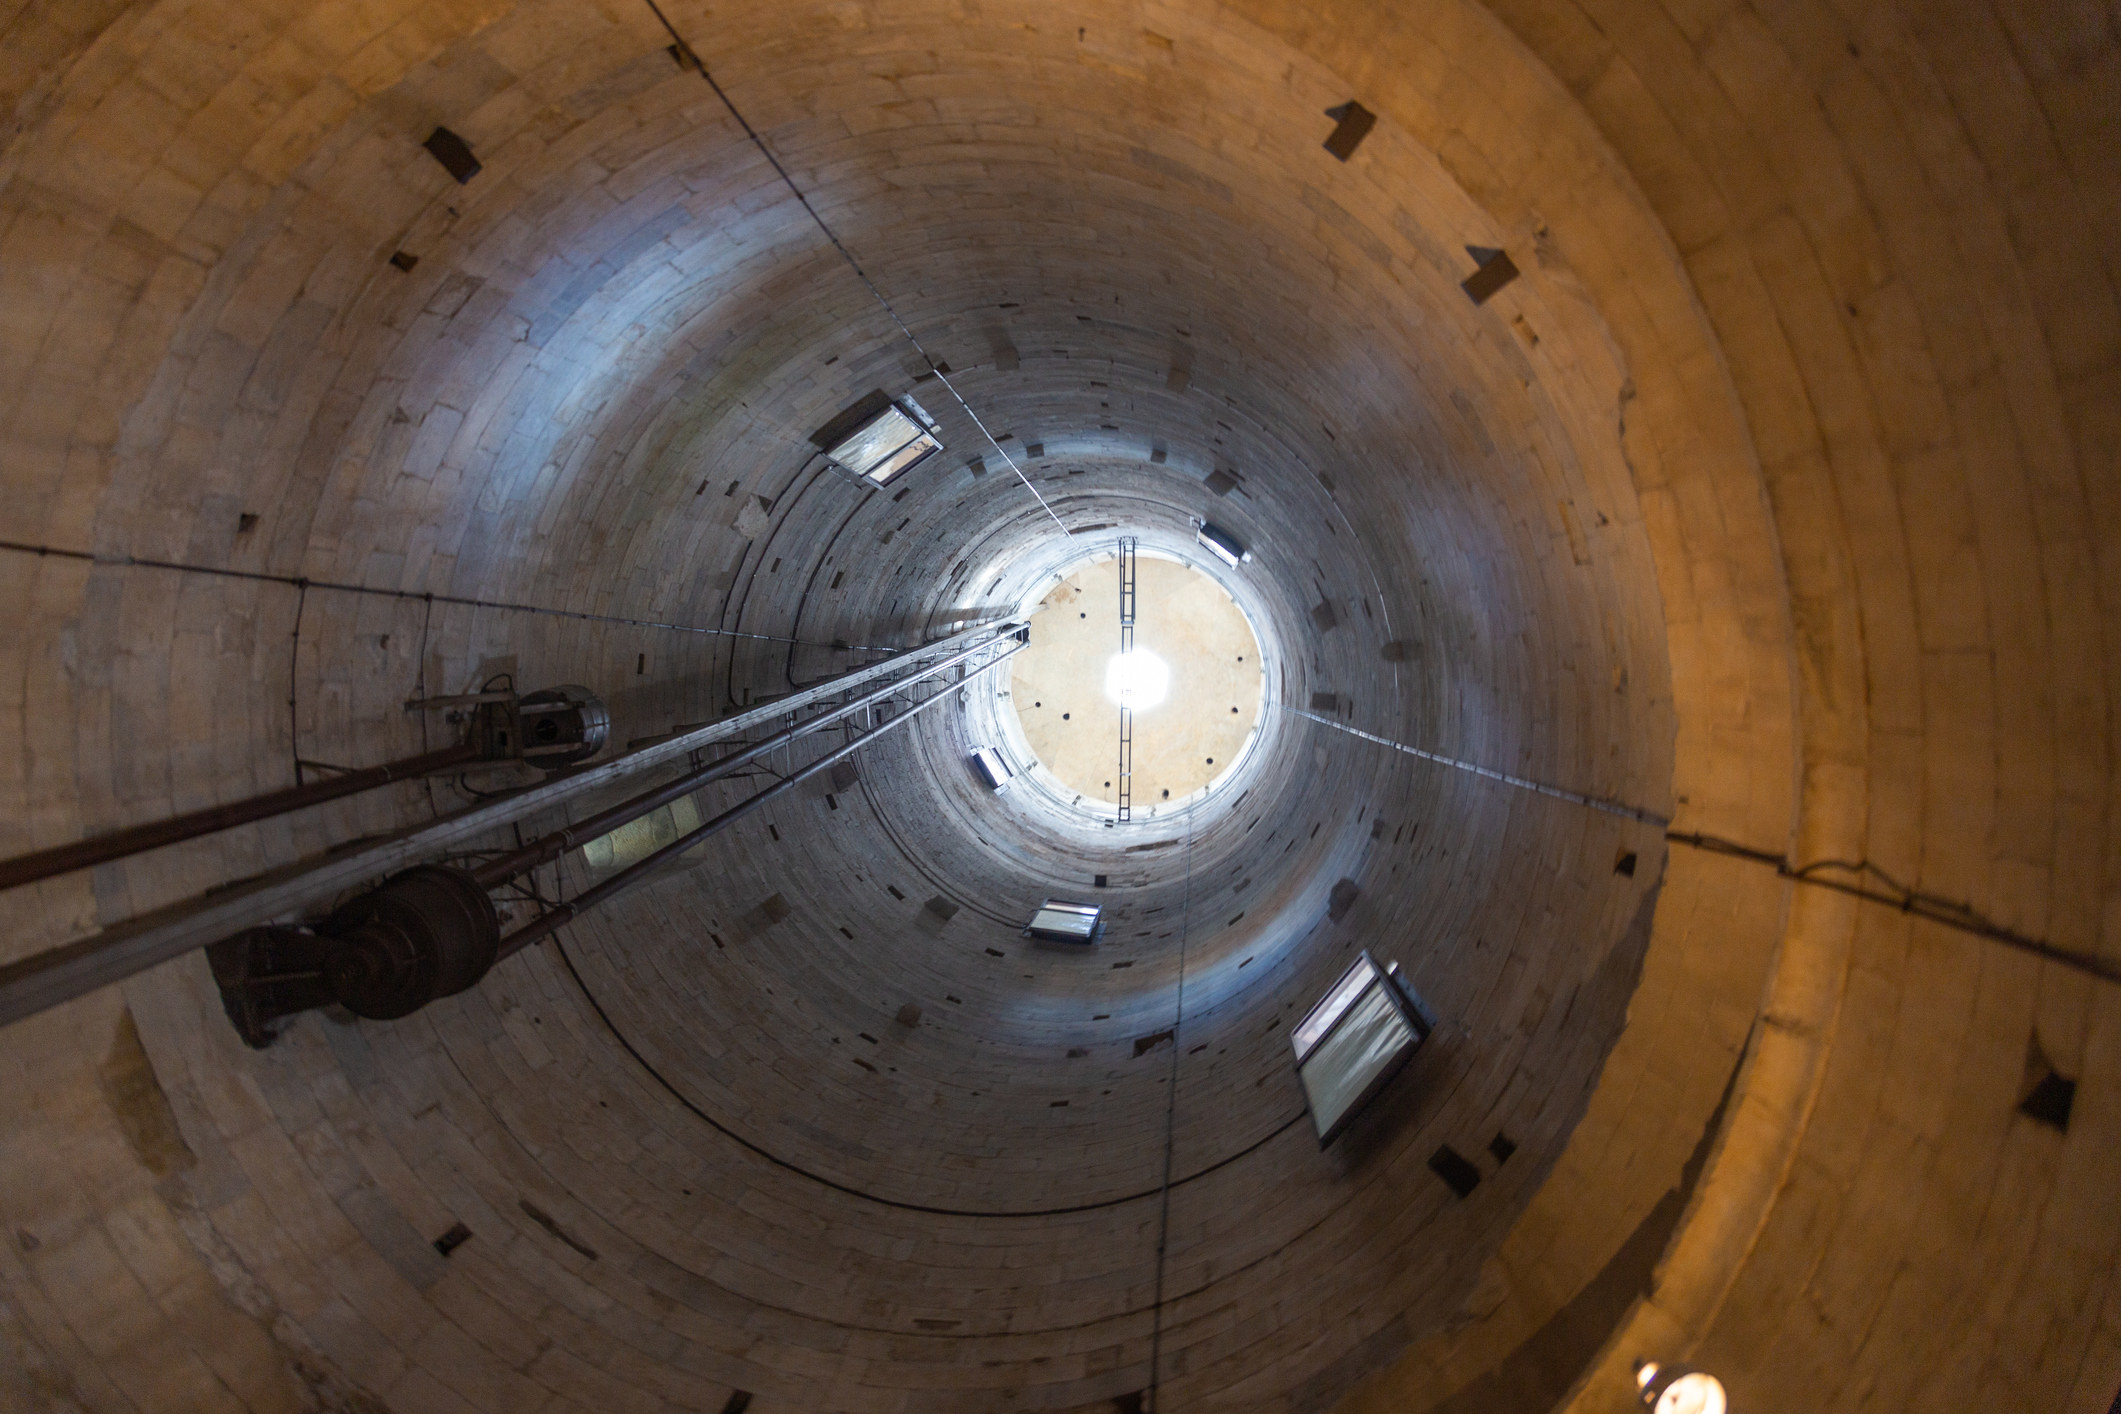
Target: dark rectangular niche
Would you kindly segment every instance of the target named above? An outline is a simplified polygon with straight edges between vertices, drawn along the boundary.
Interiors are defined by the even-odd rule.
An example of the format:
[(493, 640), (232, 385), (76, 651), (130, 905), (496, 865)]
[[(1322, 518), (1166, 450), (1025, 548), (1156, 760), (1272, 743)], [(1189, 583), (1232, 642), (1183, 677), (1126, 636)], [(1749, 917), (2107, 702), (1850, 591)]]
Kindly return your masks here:
[(2019, 1106), (2019, 1111), (2031, 1119), (2063, 1132), (2067, 1132), (2073, 1107), (2076, 1083), (2051, 1071), (2040, 1079)]
[(475, 157), (467, 142), (448, 128), (437, 126), (422, 145), (460, 185), (467, 183), (482, 170), (482, 165)]
[(1473, 1164), (1448, 1145), (1442, 1145), (1429, 1157), (1428, 1165), (1460, 1199), (1467, 1198), (1480, 1182), (1480, 1174)]
[(1324, 111), (1326, 116), (1336, 120), (1336, 127), (1323, 144), (1326, 150), (1343, 163), (1349, 159), (1375, 125), (1376, 116), (1357, 101), (1352, 100)]
[(1505, 251), (1489, 248), (1467, 247), (1468, 253), (1479, 263), (1475, 273), (1462, 282), (1462, 287), (1474, 304), (1481, 305), (1518, 277), (1520, 272)]

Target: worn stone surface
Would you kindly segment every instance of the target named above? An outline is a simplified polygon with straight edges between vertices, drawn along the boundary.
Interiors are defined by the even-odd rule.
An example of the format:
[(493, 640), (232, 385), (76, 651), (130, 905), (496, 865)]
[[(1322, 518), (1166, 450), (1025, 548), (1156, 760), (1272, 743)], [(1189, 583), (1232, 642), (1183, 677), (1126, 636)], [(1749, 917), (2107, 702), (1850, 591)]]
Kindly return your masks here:
[[(0, 540), (283, 576), (246, 579), (0, 549), (0, 848), (10, 853), (291, 783), (298, 759), (364, 765), (438, 744), (411, 695), (578, 680), (608, 697), (619, 741), (699, 721), (1015, 601), (1094, 524), (1183, 538), (1208, 509), (1249, 545), (1271, 705), (1330, 695), (1350, 726), (1796, 858), (1859, 864), (2063, 947), (2121, 957), (2115, 779), (2121, 57), (2110, 13), (2057, 0), (1810, 4), (1789, 0), (1110, 0), (662, 6), (981, 419), (984, 433), (927, 371), (641, 3), (28, 0), (0, 21)], [(457, 999), (384, 1027), (309, 1017), (269, 1053), (239, 1046), (197, 957), (0, 1033), (0, 1397), (50, 1409), (719, 1410), (738, 1388), (771, 1410), (1101, 1409), (1159, 1378), (1164, 1409), (1425, 1409), (1514, 1381), (1634, 1263), (1739, 1074), (1656, 1279), (1585, 1370), (1533, 1382), (1586, 1414), (1627, 1408), (1627, 1363), (1651, 1353), (1716, 1367), (1742, 1409), (2107, 1409), (2121, 1378), (2117, 989), (1984, 940), (1660, 840), (1657, 828), (1408, 757), (1268, 708), (1250, 794), (1125, 838), (991, 800), (959, 769), (982, 703), (864, 753), (859, 781), (792, 795)], [(460, 804), (501, 775), (410, 784), (18, 892), (0, 957)], [(1304, 1134), (1283, 1031), (1358, 944), (1402, 963), (1448, 1025), (1371, 1124), (1322, 1156)], [(896, 492), (867, 495), (810, 461), (809, 432), (874, 387), (920, 397), (950, 448)], [(1102, 875), (1115, 933), (1093, 960), (1017, 938), (1028, 904)], [(2017, 1110), (2030, 1046), (2079, 1085), (2066, 1134)], [(1166, 1115), (1176, 1115), (1166, 1309), (1151, 1318)], [(465, 137), (484, 169), (460, 187), (419, 144), (439, 124)], [(1475, 307), (1468, 247), (1507, 252), (1521, 275)], [(1378, 119), (1345, 164), (1321, 147), (1351, 97)], [(1483, 1170), (1462, 1202), (1425, 1165), (1446, 1143)]]

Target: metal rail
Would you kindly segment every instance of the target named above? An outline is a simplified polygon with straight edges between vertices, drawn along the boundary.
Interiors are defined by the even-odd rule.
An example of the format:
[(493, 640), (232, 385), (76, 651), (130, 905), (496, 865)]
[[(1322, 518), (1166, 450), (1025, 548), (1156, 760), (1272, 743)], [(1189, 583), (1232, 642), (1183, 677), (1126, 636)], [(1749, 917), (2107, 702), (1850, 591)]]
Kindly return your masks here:
[[(867, 731), (862, 736), (785, 777), (777, 783), (726, 810), (686, 834), (605, 879), (573, 898), (552, 908), (502, 939), (497, 957), (504, 958), (537, 941), (589, 909), (644, 880), (657, 869), (777, 797), (840, 762), (879, 737), (902, 726), (939, 701), (946, 699), (959, 684), (953, 684)], [(964, 682), (985, 674), (1022, 650), (1014, 645), (965, 675)]]
[(970, 659), (993, 646), (993, 639), (938, 661), (822, 715), (790, 727), (759, 742), (684, 775), (656, 789), (614, 805), (582, 821), (551, 832), (510, 853), (479, 864), (471, 870), (472, 879), (484, 888), (492, 888), (557, 858), (570, 849), (601, 836), (755, 762), (786, 745), (878, 703), (935, 674)]
[(778, 721), (789, 713), (899, 673), (912, 664), (1015, 633), (1025, 622), (1013, 619), (978, 626), (731, 717), (595, 766), (586, 767), (473, 807), (454, 816), (348, 849), (321, 861), (307, 861), (139, 915), (68, 944), (0, 966), (0, 1026), (32, 1015), (251, 927), (295, 918), (379, 877), (456, 850), (474, 846), (491, 831), (648, 771), (688, 762), (692, 752)]
[(1136, 567), (1137, 539), (1123, 536), (1119, 541), (1119, 573), (1120, 655), (1125, 665), (1120, 696), (1120, 733), (1117, 784), (1117, 819), (1123, 823), (1131, 820), (1131, 787), (1133, 744), (1133, 665), (1128, 656), (1134, 651), (1137, 592)]
[(123, 829), (0, 861), (0, 891), (134, 855), (359, 793), (397, 781), (443, 772), (481, 760), (482, 752), (476, 744), (465, 743), (374, 767), (350, 770), (327, 779)]

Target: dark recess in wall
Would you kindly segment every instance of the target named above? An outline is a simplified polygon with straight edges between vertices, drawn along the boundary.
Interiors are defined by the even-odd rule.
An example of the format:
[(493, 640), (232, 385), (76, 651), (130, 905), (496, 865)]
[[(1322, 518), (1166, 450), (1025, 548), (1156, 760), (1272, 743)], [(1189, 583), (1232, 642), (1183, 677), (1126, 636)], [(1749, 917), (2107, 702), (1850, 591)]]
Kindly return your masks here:
[(1440, 1177), (1459, 1199), (1467, 1198), (1477, 1187), (1481, 1179), (1478, 1169), (1449, 1145), (1442, 1145), (1428, 1159), (1428, 1167)]
[(1326, 116), (1336, 120), (1336, 127), (1323, 144), (1326, 150), (1343, 163), (1349, 159), (1375, 125), (1376, 116), (1352, 98), (1347, 102), (1324, 111)]
[(482, 170), (482, 165), (475, 157), (467, 142), (448, 128), (437, 126), (422, 145), (460, 185), (467, 183)]
[(1519, 271), (1506, 252), (1498, 249), (1475, 247), (1467, 247), (1468, 252), (1479, 265), (1475, 273), (1462, 282), (1462, 287), (1475, 305), (1482, 305), (1495, 294), (1518, 277)]
[(1602, 1269), (1573, 1299), (1498, 1364), (1431, 1409), (1430, 1414), (1489, 1414), (1496, 1410), (1548, 1410), (1561, 1400), (1638, 1297), (1649, 1294), (1654, 1267), (1667, 1246), (1703, 1170), (1730, 1099), (1742, 1061), (1741, 1057), (1675, 1188), (1666, 1193)]
[(1328, 919), (1337, 923), (1352, 909), (1360, 894), (1360, 888), (1352, 879), (1342, 878), (1333, 885), (1329, 895)]

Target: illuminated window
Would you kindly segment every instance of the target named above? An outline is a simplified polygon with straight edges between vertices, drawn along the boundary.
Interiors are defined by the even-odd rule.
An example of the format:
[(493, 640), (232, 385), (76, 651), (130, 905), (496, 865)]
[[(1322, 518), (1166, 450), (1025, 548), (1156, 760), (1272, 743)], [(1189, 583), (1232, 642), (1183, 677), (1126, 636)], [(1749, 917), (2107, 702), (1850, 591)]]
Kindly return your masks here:
[(989, 747), (976, 748), (971, 755), (971, 761), (975, 770), (990, 789), (997, 793), (1005, 791), (1013, 781), (1015, 773), (998, 751)]
[(694, 799), (689, 795), (620, 826), (609, 833), (587, 841), (581, 847), (582, 859), (593, 869), (610, 869), (631, 865), (698, 828), (701, 821)]
[(1432, 1025), (1397, 973), (1380, 968), (1366, 951), (1290, 1033), (1301, 1081), (1322, 1147), (1338, 1135), (1360, 1109), (1401, 1069), (1431, 1032)]
[(893, 401), (827, 448), (826, 455), (832, 463), (850, 475), (870, 485), (882, 487), (942, 449), (935, 423), (909, 395)]
[(1251, 560), (1251, 555), (1230, 531), (1201, 520), (1197, 525), (1197, 539), (1200, 544), (1232, 567)]
[(1085, 944), (1094, 943), (1102, 932), (1101, 906), (1048, 898), (1038, 909), (1024, 931), (1026, 936), (1051, 941)]

